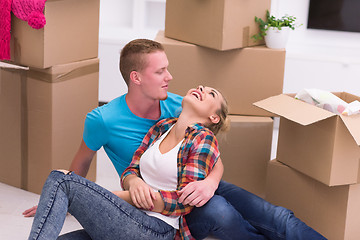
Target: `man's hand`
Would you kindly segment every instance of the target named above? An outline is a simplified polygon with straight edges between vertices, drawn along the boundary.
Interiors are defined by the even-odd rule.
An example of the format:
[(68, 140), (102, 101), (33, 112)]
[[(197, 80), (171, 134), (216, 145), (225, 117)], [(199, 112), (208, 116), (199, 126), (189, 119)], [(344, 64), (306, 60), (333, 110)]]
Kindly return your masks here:
[(191, 182), (178, 192), (180, 195), (178, 202), (183, 203), (181, 204), (199, 207), (203, 206), (214, 194), (216, 190), (218, 185), (216, 184), (212, 184), (210, 180), (208, 182), (206, 178), (205, 180), (203, 180)]
[(141, 178), (137, 177), (132, 177), (134, 178), (129, 179), (128, 183), (129, 185), (129, 189), (130, 197), (132, 201), (137, 208), (139, 208), (152, 211), (154, 207), (153, 199), (154, 200), (156, 200), (156, 194), (150, 186), (144, 182)]
[(36, 206), (38, 205), (34, 206), (31, 208), (26, 210), (22, 213), (24, 216), (25, 217), (34, 217), (38, 206)]

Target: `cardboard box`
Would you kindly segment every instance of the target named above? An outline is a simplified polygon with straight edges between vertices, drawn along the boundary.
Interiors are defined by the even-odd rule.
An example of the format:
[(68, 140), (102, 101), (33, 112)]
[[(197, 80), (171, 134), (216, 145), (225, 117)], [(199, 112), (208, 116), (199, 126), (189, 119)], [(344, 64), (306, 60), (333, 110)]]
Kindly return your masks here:
[(253, 117), (234, 115), (230, 116), (231, 128), (227, 133), (219, 133), (217, 137), (221, 154), (221, 158), (224, 165), (224, 169), (223, 180), (234, 184), (259, 196), (264, 197), (265, 193), (266, 173), (267, 165), (270, 160), (273, 129), (273, 120), (269, 117)]
[(8, 69), (8, 65), (4, 64), (0, 66), (0, 154), (0, 182), (5, 183), (20, 188), (25, 184), (22, 177), (25, 173), (26, 165), (23, 146), (24, 147), (22, 135), (24, 130), (23, 128), (25, 119), (23, 118), (24, 114), (24, 110), (23, 105), (25, 101), (24, 96), (24, 91), (26, 72), (27, 68)]
[(29, 26), (27, 22), (23, 21), (12, 15), (11, 38), (11, 58), (14, 63), (22, 65), (40, 68), (45, 68), (57, 65), (95, 58), (98, 56), (99, 15), (99, 0), (78, 0), (74, 1), (66, 0), (47, 0), (45, 6), (44, 13), (46, 20), (46, 25), (41, 29), (34, 29)]
[(271, 0), (208, 0), (204, 1), (184, 0), (166, 0), (165, 35), (168, 37), (202, 46), (220, 50), (227, 50), (251, 46), (264, 44), (264, 41), (254, 41), (251, 37), (255, 34), (259, 33), (259, 27), (255, 20), (255, 16), (265, 19), (267, 10), (270, 10), (271, 4)]
[[(50, 171), (54, 169), (68, 169), (74, 156), (80, 145), (82, 138), (83, 127), (86, 114), (98, 105), (99, 58), (82, 61), (63, 65), (59, 65), (46, 69), (40, 69), (30, 68), (27, 72), (10, 69), (11, 70), (2, 70), (2, 76), (6, 75), (6, 82), (11, 82), (11, 88), (7, 94), (16, 94), (17, 101), (8, 102), (12, 99), (3, 104), (11, 108), (18, 109), (16, 115), (11, 117), (15, 125), (14, 130), (7, 125), (0, 136), (1, 142), (9, 141), (8, 145), (13, 145), (15, 150), (22, 149), (15, 153), (14, 160), (9, 167), (20, 166), (19, 171), (10, 169), (11, 171), (22, 172), (14, 177), (17, 182), (4, 182), (11, 185), (20, 187), (31, 192), (40, 193), (43, 185)], [(94, 158), (87, 176), (91, 180), (95, 181), (96, 173), (96, 162)], [(8, 154), (1, 154), (0, 159), (1, 166), (7, 166), (9, 160), (7, 156), (13, 153), (11, 149)], [(0, 114), (1, 123), (9, 122), (6, 115)], [(18, 134), (11, 139), (7, 137), (14, 133)], [(2, 108), (0, 113), (8, 111)], [(1, 78), (1, 86), (3, 86), (3, 78)], [(16, 86), (12, 82), (17, 82)]]
[(360, 212), (360, 184), (338, 186), (330, 187), (307, 176), (275, 160), (269, 162), (267, 177), (266, 200), (276, 205), (282, 206), (292, 210), (296, 216), (330, 240), (356, 240), (360, 239), (360, 228), (358, 227)]
[(253, 106), (253, 103), (262, 99), (278, 94), (282, 93), (283, 89), (283, 85), (285, 61), (285, 50), (271, 49), (261, 46), (225, 51), (223, 52), (178, 41), (164, 37), (163, 32), (159, 32), (155, 40), (163, 44), (170, 64), (168, 68), (174, 79), (169, 83), (169, 91), (182, 95), (185, 95), (190, 88), (196, 87), (200, 84), (213, 87), (221, 91), (226, 98), (230, 107), (230, 114), (261, 116), (270, 116), (275, 115)]
[[(360, 115), (347, 116), (337, 115), (333, 113), (296, 99), (293, 96), (282, 95), (271, 97), (262, 101), (255, 103), (255, 105), (281, 116), (280, 121), (277, 155), (278, 161), (282, 162), (311, 177), (330, 186), (359, 183), (360, 135)], [(350, 102), (356, 99), (360, 100), (358, 96), (343, 92), (344, 93), (334, 93), (347, 102)]]

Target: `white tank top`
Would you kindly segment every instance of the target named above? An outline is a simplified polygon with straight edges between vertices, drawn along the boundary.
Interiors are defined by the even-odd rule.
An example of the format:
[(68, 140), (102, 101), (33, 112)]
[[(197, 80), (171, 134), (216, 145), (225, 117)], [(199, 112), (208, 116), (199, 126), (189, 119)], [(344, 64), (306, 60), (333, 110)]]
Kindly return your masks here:
[[(156, 191), (160, 190), (166, 190), (173, 191), (177, 189), (178, 180), (177, 173), (177, 157), (179, 149), (181, 145), (182, 141), (179, 142), (174, 148), (167, 152), (163, 154), (160, 151), (159, 146), (160, 144), (170, 131), (172, 127), (166, 132), (152, 145), (147, 149), (141, 157), (140, 162), (140, 172), (143, 179), (146, 183)], [(164, 221), (168, 224), (172, 226), (176, 229), (179, 229), (179, 217), (166, 216), (162, 214), (154, 212), (144, 210), (149, 216), (153, 216), (158, 218)]]

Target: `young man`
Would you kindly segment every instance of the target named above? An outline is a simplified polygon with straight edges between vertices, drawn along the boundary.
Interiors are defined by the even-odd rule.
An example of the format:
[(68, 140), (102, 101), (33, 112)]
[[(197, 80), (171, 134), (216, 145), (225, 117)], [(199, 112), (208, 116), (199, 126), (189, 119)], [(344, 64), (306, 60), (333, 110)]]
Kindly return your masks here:
[[(162, 45), (151, 40), (139, 39), (130, 42), (123, 48), (120, 58), (120, 70), (124, 79), (128, 86), (128, 93), (116, 99), (101, 107), (95, 109), (87, 115), (82, 142), (78, 151), (72, 162), (70, 169), (79, 175), (86, 176), (92, 159), (97, 150), (103, 147), (111, 160), (120, 176), (131, 161), (133, 154), (138, 147), (149, 128), (161, 119), (177, 116), (181, 110), (181, 103), (182, 97), (167, 92), (169, 82), (173, 79), (168, 70), (168, 61)], [(238, 187), (220, 180), (223, 172), (223, 165), (219, 159), (213, 170), (205, 180), (193, 182), (180, 191), (179, 202), (198, 207), (185, 217), (192, 235), (197, 239), (202, 239), (211, 234), (216, 237), (222, 239), (248, 239), (325, 239), (294, 216), (292, 212), (286, 209), (274, 206), (260, 198)], [(141, 198), (144, 206), (151, 201), (151, 194), (144, 182), (140, 181), (130, 190), (130, 195), (141, 192)], [(61, 239), (75, 239), (71, 233)], [(34, 214), (30, 210), (25, 216)], [(87, 234), (84, 232), (79, 232), (73, 234)]]

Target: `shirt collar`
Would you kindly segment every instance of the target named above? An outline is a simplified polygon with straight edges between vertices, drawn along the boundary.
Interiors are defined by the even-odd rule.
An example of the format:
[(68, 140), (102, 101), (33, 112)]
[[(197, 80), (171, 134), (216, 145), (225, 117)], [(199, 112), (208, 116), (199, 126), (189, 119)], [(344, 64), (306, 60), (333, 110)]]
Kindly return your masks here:
[[(195, 131), (199, 131), (205, 129), (206, 129), (205, 125), (200, 123), (195, 123), (189, 126), (188, 126), (185, 132), (185, 134), (186, 136), (191, 133)], [(173, 125), (177, 122), (178, 118), (170, 118), (163, 123), (165, 124), (161, 124), (160, 128), (160, 132), (165, 132)]]

